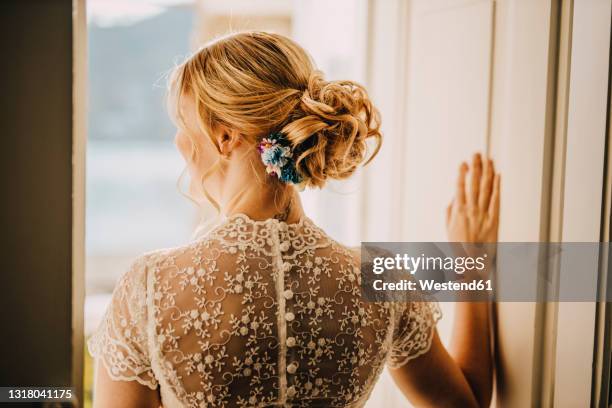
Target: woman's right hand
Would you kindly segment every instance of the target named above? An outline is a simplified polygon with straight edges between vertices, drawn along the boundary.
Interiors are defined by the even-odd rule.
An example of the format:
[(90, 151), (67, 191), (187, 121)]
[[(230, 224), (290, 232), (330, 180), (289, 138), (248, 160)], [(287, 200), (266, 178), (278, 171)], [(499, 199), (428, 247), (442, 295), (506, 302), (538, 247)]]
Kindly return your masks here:
[[(487, 158), (484, 166), (480, 153), (476, 153), (473, 157), (471, 169), (464, 161), (460, 166), (455, 196), (447, 208), (446, 224), (448, 239), (451, 242), (492, 243), (497, 242), (498, 235), (500, 200), (500, 175), (495, 173), (493, 161)], [(469, 191), (466, 191), (466, 180), (468, 171), (470, 171), (470, 184)]]

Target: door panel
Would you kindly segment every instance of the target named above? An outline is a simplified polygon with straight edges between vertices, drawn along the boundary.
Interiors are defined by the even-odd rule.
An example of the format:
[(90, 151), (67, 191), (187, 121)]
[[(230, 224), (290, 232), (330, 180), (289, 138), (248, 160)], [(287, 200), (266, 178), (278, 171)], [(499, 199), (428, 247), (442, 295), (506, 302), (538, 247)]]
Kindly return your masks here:
[[(401, 239), (408, 241), (428, 241), (445, 240), (444, 211), (454, 189), (458, 165), (475, 151), (490, 152), (503, 176), (501, 241), (537, 241), (546, 239), (548, 220), (547, 203), (550, 157), (551, 88), (556, 78), (550, 76), (551, 47), (551, 3), (545, 0), (523, 1), (437, 1), (415, 0), (410, 2), (407, 68), (407, 103), (403, 146), (402, 203)], [(540, 312), (534, 303), (504, 303), (498, 305), (496, 312), (499, 359), (497, 405), (507, 407), (531, 406), (539, 397), (539, 381), (540, 375), (536, 336), (542, 322)], [(438, 326), (443, 339), (449, 339), (453, 317), (451, 304), (443, 304), (444, 317)]]
[[(598, 242), (601, 235), (605, 140), (607, 129), (608, 91), (612, 2), (608, 0), (591, 0), (587, 1), (575, 1), (573, 9), (571, 65), (567, 106), (567, 125), (563, 199), (561, 232), (563, 241)], [(593, 379), (594, 338), (596, 327), (596, 303), (572, 303), (566, 302), (558, 304), (554, 395), (555, 407), (572, 407), (586, 404), (591, 398)], [(596, 258), (590, 265), (585, 265), (581, 272), (593, 282), (597, 282), (598, 267)], [(561, 288), (566, 287), (564, 271), (562, 267), (560, 279)]]
[[(518, 1), (512, 0), (496, 1), (495, 20), (495, 42), (492, 101), (490, 150), (502, 175), (502, 193), (500, 241), (518, 242), (541, 241), (547, 239), (546, 229), (548, 214), (546, 207), (550, 179), (547, 170), (549, 164), (550, 133), (548, 123), (552, 118), (547, 109), (550, 103), (549, 87), (554, 86), (554, 77), (549, 77), (551, 2), (543, 0)], [(497, 405), (505, 407), (521, 407), (538, 405), (540, 373), (538, 359), (540, 318), (541, 312), (535, 303), (506, 303), (496, 304), (497, 366)], [(503, 280), (505, 274), (503, 270), (497, 272), (499, 279)]]
[(492, 2), (487, 0), (477, 1), (455, 1), (433, 2), (426, 0), (412, 1), (409, 40), (408, 79), (407, 83), (408, 101), (406, 116), (407, 126), (404, 156), (404, 215), (402, 239), (409, 241), (440, 241), (446, 239), (444, 220), (445, 209), (452, 197), (458, 168), (461, 160), (469, 159), (473, 152), (486, 150), (489, 83), (492, 31)]
[[(458, 0), (433, 2), (429, 0), (397, 1), (382, 0), (373, 2), (370, 31), (374, 33), (370, 54), (372, 76), (369, 80), (370, 89), (383, 114), (383, 127), (385, 138), (381, 155), (364, 174), (363, 190), (375, 193), (364, 197), (365, 238), (408, 241), (445, 241), (445, 210), (452, 197), (458, 168), (461, 160), (469, 159), (473, 152), (486, 150), (492, 31), (492, 2), (488, 0), (472, 1)], [(405, 406), (405, 400), (385, 370), (367, 406)], [(437, 327), (444, 342), (449, 339), (453, 317), (453, 304), (441, 304), (444, 316)], [(387, 218), (393, 221), (389, 224), (381, 223)], [(392, 217), (380, 217), (381, 212)]]
[[(441, 1), (417, 0), (411, 2), (407, 83), (406, 132), (404, 145), (403, 200), (404, 215), (401, 234), (402, 241), (446, 241), (445, 220), (446, 208), (452, 198), (459, 166), (462, 160), (469, 160), (473, 152), (486, 152), (489, 105), (493, 4), (490, 0), (472, 1)], [(448, 344), (451, 334), (454, 310), (452, 302), (441, 305), (444, 317), (438, 324), (438, 330), (443, 341)]]

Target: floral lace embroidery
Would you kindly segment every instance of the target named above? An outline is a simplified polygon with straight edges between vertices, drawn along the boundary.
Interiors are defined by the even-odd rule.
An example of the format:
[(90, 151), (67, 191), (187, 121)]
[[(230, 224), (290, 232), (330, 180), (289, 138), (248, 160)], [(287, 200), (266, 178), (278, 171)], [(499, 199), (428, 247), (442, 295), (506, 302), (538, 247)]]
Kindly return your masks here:
[(91, 355), (99, 359), (107, 368), (109, 376), (115, 380), (136, 381), (154, 390), (157, 386), (157, 380), (151, 368), (146, 342), (147, 309), (146, 302), (146, 257), (139, 257), (119, 281), (113, 293), (111, 302), (98, 329), (91, 337), (88, 342), (88, 347)]
[(401, 304), (365, 301), (361, 296), (359, 254), (333, 241), (307, 217), (293, 225), (274, 220), (254, 221), (243, 215), (234, 215), (203, 237), (184, 247), (155, 251), (139, 259), (118, 285), (106, 318), (90, 342), (91, 353), (102, 358), (115, 379), (134, 379), (153, 388), (160, 382), (163, 394), (170, 392), (183, 406), (238, 407), (285, 405), (295, 407), (327, 406), (334, 407), (360, 406), (365, 403), (385, 363), (392, 367), (398, 367), (429, 350), (435, 325), (441, 315), (437, 303), (415, 302)]

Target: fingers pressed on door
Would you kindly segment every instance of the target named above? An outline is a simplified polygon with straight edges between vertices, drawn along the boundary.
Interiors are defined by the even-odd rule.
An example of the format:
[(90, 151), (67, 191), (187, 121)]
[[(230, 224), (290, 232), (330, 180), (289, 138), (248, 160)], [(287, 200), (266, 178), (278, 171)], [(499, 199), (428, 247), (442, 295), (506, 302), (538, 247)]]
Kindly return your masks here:
[(468, 197), (468, 206), (474, 210), (478, 208), (480, 186), (481, 182), (482, 170), (482, 161), (480, 153), (475, 153), (473, 157), (472, 162), (470, 182), (470, 189)]
[(494, 168), (493, 161), (487, 157), (486, 162), (484, 168), (484, 172), (481, 181), (479, 200), (478, 207), (482, 212), (486, 212), (489, 206), (493, 184), (494, 172)]
[(460, 166), (459, 173), (457, 181), (457, 190), (456, 194), (455, 205), (459, 206), (460, 208), (466, 206), (466, 190), (465, 186), (466, 182), (465, 180), (468, 169), (468, 163), (462, 162)]

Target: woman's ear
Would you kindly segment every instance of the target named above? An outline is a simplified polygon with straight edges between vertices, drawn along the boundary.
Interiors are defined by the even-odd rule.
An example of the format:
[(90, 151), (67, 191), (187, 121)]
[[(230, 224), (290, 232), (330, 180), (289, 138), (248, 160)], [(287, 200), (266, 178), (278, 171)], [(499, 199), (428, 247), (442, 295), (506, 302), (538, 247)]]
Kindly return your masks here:
[(229, 157), (232, 151), (236, 149), (240, 144), (240, 135), (238, 131), (224, 127), (219, 129), (217, 137), (217, 141), (221, 155), (225, 157)]

